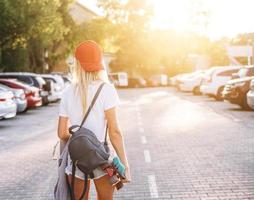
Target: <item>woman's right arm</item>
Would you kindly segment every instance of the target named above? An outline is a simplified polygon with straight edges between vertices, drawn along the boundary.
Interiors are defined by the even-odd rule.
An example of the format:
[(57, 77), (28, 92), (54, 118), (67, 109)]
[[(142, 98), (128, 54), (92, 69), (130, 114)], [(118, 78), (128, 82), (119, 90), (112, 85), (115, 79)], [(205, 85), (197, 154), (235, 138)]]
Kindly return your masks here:
[(58, 137), (62, 140), (66, 142), (66, 140), (67, 142), (70, 136), (70, 134), (68, 130), (68, 117), (66, 117), (60, 116), (58, 122)]
[(125, 151), (124, 142), (123, 136), (119, 127), (116, 113), (116, 109), (115, 107), (105, 111), (105, 116), (108, 124), (109, 132), (109, 137), (112, 144), (118, 156), (125, 167), (126, 168), (125, 172), (126, 178), (124, 181), (125, 182), (129, 182), (131, 181), (131, 177), (130, 170), (128, 162)]

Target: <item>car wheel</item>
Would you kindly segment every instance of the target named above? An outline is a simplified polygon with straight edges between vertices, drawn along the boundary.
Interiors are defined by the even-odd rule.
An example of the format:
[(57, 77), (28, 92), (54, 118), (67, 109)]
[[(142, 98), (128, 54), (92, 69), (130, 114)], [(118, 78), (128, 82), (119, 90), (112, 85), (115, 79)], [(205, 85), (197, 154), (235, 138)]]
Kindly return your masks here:
[(221, 101), (223, 100), (222, 94), (224, 87), (225, 86), (223, 86), (219, 88), (216, 96), (215, 95), (216, 100)]
[(196, 95), (201, 95), (200, 88), (201, 87), (197, 86), (193, 89), (193, 94)]
[(20, 113), (26, 113), (28, 111), (28, 107), (26, 107), (26, 109), (22, 112)]
[(248, 104), (247, 99), (247, 95), (246, 94), (242, 97), (242, 101), (241, 106), (244, 110), (253, 110)]

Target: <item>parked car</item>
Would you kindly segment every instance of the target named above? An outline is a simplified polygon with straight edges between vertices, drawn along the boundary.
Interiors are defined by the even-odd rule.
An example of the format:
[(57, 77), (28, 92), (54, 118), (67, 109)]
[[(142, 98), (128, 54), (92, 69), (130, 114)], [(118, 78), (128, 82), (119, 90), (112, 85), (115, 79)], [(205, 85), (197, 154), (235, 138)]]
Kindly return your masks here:
[(31, 86), (33, 86), (39, 88), (39, 94), (42, 98), (42, 103), (43, 105), (47, 105), (49, 103), (48, 99), (49, 91), (47, 91), (46, 84), (46, 83), (40, 75), (34, 73), (30, 73), (12, 72), (8, 72), (6, 73), (0, 73), (0, 78), (16, 79), (25, 83)]
[(225, 66), (221, 67), (213, 67), (206, 71), (203, 79), (201, 85), (200, 89), (201, 93), (207, 95), (215, 97), (218, 100), (222, 100), (222, 93), (225, 85), (228, 81), (232, 79), (232, 74), (236, 73), (237, 72), (241, 69), (241, 66)]
[(144, 79), (146, 82), (146, 87), (157, 87), (158, 85), (158, 83), (154, 80), (153, 80), (150, 78), (144, 78)]
[(60, 86), (62, 91), (65, 87), (66, 87), (64, 79), (62, 75), (56, 74), (52, 74), (55, 78), (55, 79)]
[(188, 73), (181, 73), (183, 74), (178, 74), (170, 78), (169, 79), (169, 84), (170, 86), (174, 86), (177, 87), (177, 83), (179, 79), (184, 78), (182, 77), (187, 76), (190, 74)]
[(64, 79), (65, 87), (71, 83), (71, 77), (68, 75), (62, 75), (63, 81)]
[(59, 84), (59, 79), (58, 81), (55, 75), (47, 74), (42, 74), (41, 76), (44, 80), (50, 84), (48, 100), (50, 101), (48, 102), (56, 102), (60, 100), (63, 89), (63, 86), (60, 82)]
[(254, 81), (252, 78), (250, 85), (250, 89), (248, 93), (247, 94), (247, 102), (249, 107), (253, 109), (254, 109)]
[(146, 82), (145, 79), (138, 77), (140, 78), (128, 78), (128, 87), (131, 88), (135, 88), (144, 87), (146, 86)]
[(178, 89), (184, 92), (192, 92), (196, 95), (200, 94), (200, 88), (201, 82), (204, 76), (204, 71), (199, 70), (194, 72), (189, 74), (189, 75), (184, 76), (178, 80)]
[(224, 88), (223, 92), (222, 93), (223, 99), (228, 101), (234, 104), (236, 104), (240, 105), (243, 109), (247, 110), (251, 109), (250, 108), (247, 102), (247, 94), (250, 88), (250, 83), (251, 81), (254, 77), (245, 77), (243, 78), (235, 79), (228, 81), (228, 82)]
[(159, 86), (168, 86), (168, 76), (165, 74), (156, 74), (158, 75), (154, 75), (150, 77), (150, 80), (154, 82), (154, 85)]
[(112, 73), (109, 73), (108, 75), (111, 82), (117, 87), (128, 87), (128, 74), (125, 72), (116, 72)]
[(14, 95), (14, 99), (17, 106), (17, 112), (20, 113), (25, 111), (27, 107), (27, 100), (25, 96), (24, 90), (20, 89), (12, 88), (0, 83), (0, 88), (1, 88), (12, 91)]
[(176, 81), (177, 77), (181, 75), (182, 74), (178, 74), (178, 75), (173, 76), (169, 78), (169, 85), (172, 86), (176, 86)]
[(0, 119), (4, 119), (11, 118), (15, 117), (17, 112), (17, 106), (14, 100), (14, 94), (9, 90), (2, 88), (0, 88)]
[(232, 74), (232, 79), (235, 79), (247, 77), (254, 76), (254, 66), (244, 66), (237, 72), (238, 73)]
[(254, 66), (246, 66), (242, 68), (237, 73), (233, 74), (233, 78), (235, 78), (235, 79), (228, 81), (224, 88), (222, 95), (224, 100), (226, 100), (234, 104), (238, 104), (239, 105), (244, 109), (248, 110), (251, 108), (248, 106), (247, 99), (247, 94), (249, 90), (250, 86), (250, 83), (254, 76)]
[(33, 86), (30, 86), (22, 82), (18, 81), (14, 79), (1, 79), (0, 77), (0, 83), (5, 85), (11, 88), (16, 89), (20, 89), (24, 90), (26, 101), (27, 99), (27, 109), (40, 106), (42, 105), (42, 99), (39, 94), (39, 89)]

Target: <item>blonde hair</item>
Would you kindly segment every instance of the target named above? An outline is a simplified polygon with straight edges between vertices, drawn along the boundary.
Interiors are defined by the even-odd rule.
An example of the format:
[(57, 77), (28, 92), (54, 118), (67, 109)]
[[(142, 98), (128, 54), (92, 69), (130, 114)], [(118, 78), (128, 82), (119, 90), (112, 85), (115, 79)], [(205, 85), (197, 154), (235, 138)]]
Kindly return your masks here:
[(88, 108), (87, 102), (88, 90), (88, 86), (95, 81), (99, 80), (103, 82), (109, 83), (108, 77), (106, 71), (107, 70), (103, 70), (91, 72), (87, 72), (84, 70), (83, 69), (80, 64), (79, 61), (75, 60), (75, 64), (71, 71), (73, 83), (75, 87), (75, 94), (81, 99), (83, 116)]

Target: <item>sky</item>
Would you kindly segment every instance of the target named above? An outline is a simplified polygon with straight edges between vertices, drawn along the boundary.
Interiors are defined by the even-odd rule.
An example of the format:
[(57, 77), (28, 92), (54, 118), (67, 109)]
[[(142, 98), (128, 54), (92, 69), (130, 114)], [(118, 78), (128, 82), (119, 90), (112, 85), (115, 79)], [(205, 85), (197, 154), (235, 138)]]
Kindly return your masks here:
[[(153, 28), (168, 29), (173, 29), (177, 31), (194, 31), (208, 36), (214, 40), (218, 39), (222, 37), (228, 37), (232, 38), (239, 33), (250, 32), (254, 32), (254, 22), (251, 21), (254, 19), (254, 0), (150, 0), (154, 8), (154, 17), (152, 18), (151, 25)], [(96, 9), (96, 0), (78, 0), (82, 3), (93, 9)], [(202, 14), (198, 15), (194, 15), (194, 13), (203, 12), (209, 13), (209, 17), (202, 17)]]

